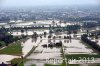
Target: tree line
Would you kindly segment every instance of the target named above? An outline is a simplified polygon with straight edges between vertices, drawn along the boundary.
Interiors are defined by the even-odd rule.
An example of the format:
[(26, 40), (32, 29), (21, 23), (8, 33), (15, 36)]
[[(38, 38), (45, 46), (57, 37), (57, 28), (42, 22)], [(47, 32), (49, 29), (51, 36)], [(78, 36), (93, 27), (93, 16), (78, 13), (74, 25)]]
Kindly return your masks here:
[(100, 47), (96, 42), (92, 41), (86, 37), (88, 37), (88, 35), (87, 34), (83, 34), (81, 37), (82, 42), (83, 41), (92, 47), (96, 50), (98, 50), (100, 53)]

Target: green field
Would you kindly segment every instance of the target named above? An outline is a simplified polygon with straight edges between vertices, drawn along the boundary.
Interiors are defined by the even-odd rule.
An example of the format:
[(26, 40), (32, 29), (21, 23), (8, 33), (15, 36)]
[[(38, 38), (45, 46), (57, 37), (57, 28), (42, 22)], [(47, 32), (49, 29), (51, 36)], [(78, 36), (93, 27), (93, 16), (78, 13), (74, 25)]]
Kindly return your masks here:
[(14, 43), (1, 50), (0, 49), (0, 54), (4, 54), (13, 55), (22, 55), (22, 50), (21, 43), (19, 42), (15, 42), (17, 43)]
[(28, 60), (26, 59), (16, 58), (12, 60), (11, 61), (12, 64), (16, 64), (17, 62), (18, 66), (24, 66), (24, 62)]

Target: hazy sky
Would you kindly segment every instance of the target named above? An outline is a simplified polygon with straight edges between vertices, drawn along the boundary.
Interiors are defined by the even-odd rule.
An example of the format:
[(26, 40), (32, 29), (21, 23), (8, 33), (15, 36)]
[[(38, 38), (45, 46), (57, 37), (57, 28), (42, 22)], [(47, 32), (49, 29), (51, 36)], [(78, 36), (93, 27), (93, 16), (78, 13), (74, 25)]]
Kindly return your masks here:
[(96, 5), (100, 2), (97, 2), (100, 0), (0, 0), (1, 4), (0, 2), (1, 5), (0, 6), (11, 6), (9, 7), (16, 6), (45, 6), (48, 5), (46, 6), (55, 5)]

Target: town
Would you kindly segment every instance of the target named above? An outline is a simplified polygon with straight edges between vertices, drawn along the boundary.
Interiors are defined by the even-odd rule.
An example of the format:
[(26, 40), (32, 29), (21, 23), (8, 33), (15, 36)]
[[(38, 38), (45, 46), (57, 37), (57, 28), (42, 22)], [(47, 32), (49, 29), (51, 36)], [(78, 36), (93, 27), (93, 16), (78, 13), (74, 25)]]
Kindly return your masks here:
[(30, 9), (32, 8), (12, 9), (0, 9), (0, 66), (44, 66), (99, 66), (100, 64), (100, 9), (97, 7), (80, 7), (76, 8), (76, 7), (65, 8), (61, 7), (51, 8), (52, 7), (47, 8), (43, 7), (44, 8), (38, 8)]

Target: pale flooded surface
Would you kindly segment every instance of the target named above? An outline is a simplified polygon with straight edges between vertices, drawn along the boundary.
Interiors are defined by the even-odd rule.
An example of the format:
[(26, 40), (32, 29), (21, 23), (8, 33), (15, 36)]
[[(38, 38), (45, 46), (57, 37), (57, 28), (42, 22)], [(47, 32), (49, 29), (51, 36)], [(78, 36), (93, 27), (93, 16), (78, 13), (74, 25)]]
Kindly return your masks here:
[[(27, 57), (27, 59), (31, 59), (25, 63), (24, 66), (29, 66), (33, 64), (37, 65), (35, 66), (41, 66), (39, 65), (44, 66), (44, 64), (48, 64), (46, 63), (51, 64), (61, 64), (61, 62), (47, 62), (48, 59), (53, 58), (51, 59), (56, 59), (61, 60), (62, 59), (61, 54), (61, 48), (54, 48), (56, 47), (52, 48), (50, 48), (46, 47), (48, 48), (43, 48), (42, 45), (47, 44), (48, 46), (48, 38), (46, 37), (45, 39), (43, 36), (42, 41), (39, 45), (33, 52), (30, 56)], [(81, 41), (77, 39), (72, 39), (71, 44), (70, 42), (68, 43), (64, 42), (65, 39), (61, 38), (62, 39), (57, 38), (56, 37), (55, 42), (59, 42), (61, 40), (65, 48), (64, 49), (66, 55), (69, 54), (98, 54), (96, 53), (90, 48), (85, 45), (86, 44), (81, 43)], [(80, 64), (82, 63), (75, 61), (77, 62), (74, 62), (70, 61), (69, 64)], [(98, 64), (100, 60), (95, 60), (95, 64), (96, 63), (98, 62)], [(64, 37), (63, 36), (66, 34), (60, 34), (62, 35), (58, 35), (60, 36)], [(51, 42), (54, 42), (54, 40), (51, 40)], [(55, 34), (52, 35), (57, 36)], [(72, 34), (71, 36), (73, 36)]]
[(40, 31), (36, 30), (32, 31), (34, 30), (29, 30), (26, 32), (25, 30), (23, 33), (20, 31), (16, 31), (12, 32), (12, 35), (17, 36), (21, 36), (22, 34), (25, 35), (33, 35), (35, 31), (38, 35), (39, 34), (43, 34), (44, 32), (49, 33), (49, 30), (38, 30)]
[[(44, 37), (41, 39), (42, 41), (39, 45), (33, 52), (30, 56), (27, 57), (27, 59), (31, 59), (32, 60), (28, 61), (23, 65), (28, 66), (29, 66), (33, 64), (36, 64), (36, 66), (45, 66), (43, 65), (48, 62), (45, 61), (50, 58), (57, 59), (62, 59), (61, 55), (61, 51), (60, 53), (61, 49), (59, 48), (43, 48), (43, 46), (41, 45), (47, 44), (48, 46), (48, 38), (46, 37), (45, 39)], [(51, 65), (53, 63), (52, 61)], [(59, 63), (54, 63), (57, 64)], [(57, 41), (59, 41), (58, 39)]]
[[(34, 45), (34, 47), (37, 46), (40, 41), (40, 38), (38, 38), (37, 42), (35, 42), (31, 39), (33, 38), (28, 38), (25, 42), (21, 42), (22, 48), (23, 57), (24, 56), (28, 55), (27, 54), (33, 47)], [(7, 55), (2, 54), (1, 56), (0, 54), (0, 63), (4, 62), (5, 63), (9, 63), (6, 61), (10, 61), (15, 58), (21, 58), (19, 56)], [(13, 34), (15, 36), (22, 35), (22, 33), (20, 32), (16, 33), (18, 32), (13, 32), (12, 36)], [(34, 32), (30, 31), (28, 31), (28, 35), (33, 35)], [(37, 32), (39, 34), (43, 34), (43, 31), (34, 31)], [(44, 30), (44, 31), (48, 33), (48, 30)], [(26, 32), (23, 34), (26, 35)], [(3, 49), (2, 47), (1, 49)]]
[[(47, 36), (46, 38), (44, 37), (43, 36), (41, 40), (39, 37), (35, 43), (32, 38), (28, 38), (25, 42), (21, 42), (23, 48), (22, 49), (23, 56), (26, 56), (33, 47), (37, 47), (36, 48), (31, 54), (32, 55), (30, 55), (26, 58), (31, 60), (25, 62), (24, 65), (25, 66), (29, 66), (33, 64), (35, 64), (37, 66), (45, 66), (43, 65), (47, 63), (50, 64), (62, 64), (59, 62), (47, 62), (46, 60), (51, 58), (53, 59), (57, 59), (61, 60), (62, 59), (61, 54), (61, 48), (55, 48), (57, 47), (52, 48), (48, 48), (47, 46), (47, 48), (43, 48), (42, 44), (43, 46), (44, 44), (48, 45), (49, 44), (48, 41), (49, 40)], [(59, 42), (61, 40), (64, 46), (64, 51), (66, 55), (69, 54), (98, 54), (96, 53), (92, 50), (92, 49), (88, 47), (80, 41), (80, 38), (83, 33), (78, 33), (80, 34), (76, 34), (78, 35), (78, 39), (73, 37), (73, 34), (71, 34), (71, 35), (73, 39), (72, 38), (71, 42), (63, 42), (66, 40), (62, 38), (61, 39), (57, 38), (56, 37), (55, 42)], [(16, 31), (12, 32), (12, 35), (17, 36), (21, 36), (22, 34), (27, 35), (33, 35), (34, 32), (37, 32), (37, 34), (44, 34), (42, 33), (47, 32), (48, 35), (49, 31), (50, 30), (38, 30), (32, 31), (34, 30), (29, 30), (29, 31), (21, 33), (21, 31)], [(0, 55), (0, 63), (5, 62), (6, 64), (6, 61), (9, 61), (15, 58), (19, 58), (17, 56), (7, 55)], [(33, 25), (33, 22), (29, 22), (31, 23), (24, 23), (26, 24), (20, 23), (19, 24), (17, 23), (16, 22), (16, 26), (20, 26)], [(88, 66), (88, 64), (82, 64), (82, 65), (78, 62), (68, 62), (71, 64), (80, 64), (80, 66)], [(57, 20), (58, 25), (60, 25), (64, 27), (64, 26), (68, 25), (72, 24), (70, 23), (63, 24), (65, 23), (59, 24)], [(52, 35), (55, 36), (63, 36), (61, 37), (67, 36), (67, 35), (63, 33), (63, 34), (58, 35), (54, 34)], [(100, 59), (94, 59), (96, 60), (94, 61), (99, 63), (100, 61)], [(54, 42), (53, 37), (51, 38), (51, 42)], [(48, 23), (47, 21), (47, 24), (51, 24), (50, 20)], [(37, 21), (37, 24), (41, 22), (39, 21)], [(43, 22), (40, 23), (45, 24), (44, 20)], [(94, 28), (98, 30), (100, 28)], [(98, 43), (100, 46), (100, 41)], [(42, 41), (42, 42), (39, 41), (43, 40)], [(92, 27), (91, 30), (93, 29)]]
[(27, 54), (33, 47), (34, 45), (34, 47), (38, 45), (37, 44), (40, 42), (38, 40), (36, 43), (32, 41), (32, 38), (29, 38), (28, 40), (23, 43), (22, 41), (21, 45), (22, 43), (22, 50), (23, 56), (26, 56)]
[(10, 62), (6, 62), (9, 61), (15, 58), (21, 58), (18, 56), (8, 55), (4, 54), (0, 54), (0, 64), (3, 62), (8, 64)]
[(82, 44), (80, 40), (76, 40), (74, 39), (70, 42), (72, 43), (64, 43), (64, 45), (66, 48), (65, 49), (65, 53), (68, 54), (93, 54), (94, 53), (92, 49), (89, 48), (83, 44)]

